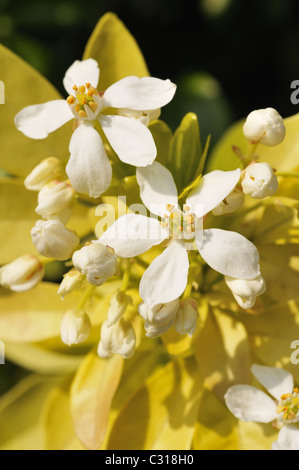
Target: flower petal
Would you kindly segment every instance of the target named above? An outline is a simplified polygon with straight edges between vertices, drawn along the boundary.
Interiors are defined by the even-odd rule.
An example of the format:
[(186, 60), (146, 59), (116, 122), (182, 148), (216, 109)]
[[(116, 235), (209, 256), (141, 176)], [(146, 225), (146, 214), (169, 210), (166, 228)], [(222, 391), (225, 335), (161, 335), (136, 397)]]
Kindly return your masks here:
[(103, 143), (97, 131), (89, 124), (83, 123), (75, 131), (72, 136), (69, 149), (71, 154), (66, 169), (67, 174), (74, 189), (80, 193), (85, 193), (94, 198), (99, 196), (111, 185), (112, 173), (111, 165), (105, 151)]
[(109, 142), (121, 161), (136, 166), (143, 167), (152, 164), (157, 154), (157, 150), (151, 133), (146, 126), (136, 120), (121, 116), (106, 116), (102, 115), (98, 118), (101, 124), (104, 132)]
[(142, 110), (140, 111), (153, 110), (159, 108), (169, 103), (172, 99), (176, 90), (176, 85), (169, 80), (163, 80), (152, 77), (145, 77), (139, 78), (135, 76), (130, 76), (122, 79), (109, 87), (105, 92), (103, 96), (103, 105), (108, 107), (123, 108), (128, 108), (134, 110)]
[(256, 378), (268, 391), (272, 396), (278, 400), (280, 400), (282, 395), (288, 393), (292, 393), (294, 388), (294, 382), (292, 374), (285, 370), (280, 368), (276, 368), (263, 366), (257, 364), (253, 364), (251, 370), (253, 374)]
[(269, 423), (277, 418), (276, 405), (274, 401), (267, 395), (263, 392), (249, 385), (236, 385), (229, 388), (224, 398), (227, 406), (234, 416), (241, 420), (246, 422), (253, 421), (261, 423)]
[(178, 298), (184, 291), (187, 284), (189, 264), (188, 255), (183, 242), (174, 241), (164, 251), (162, 254), (155, 258), (143, 275), (139, 288), (141, 297), (150, 309), (156, 305), (170, 302)]
[(235, 232), (216, 229), (207, 229), (196, 233), (196, 244), (199, 252), (202, 257), (210, 267), (222, 274), (241, 279), (253, 279), (260, 274), (259, 259), (259, 254), (254, 244), (241, 235)]
[(172, 175), (169, 170), (159, 163), (154, 161), (153, 164), (143, 168), (137, 168), (136, 175), (138, 183), (140, 187), (140, 197), (147, 208), (154, 214), (162, 216), (166, 213), (166, 205), (169, 204), (177, 206), (178, 204), (178, 195), (176, 186)]
[(292, 425), (285, 425), (281, 430), (279, 433), (278, 440), (274, 442), (272, 446), (272, 450), (299, 450), (299, 429), (296, 427)]
[(99, 243), (112, 247), (117, 255), (121, 257), (126, 258), (137, 256), (145, 252), (153, 246), (159, 244), (168, 237), (168, 232), (162, 229), (160, 222), (156, 219), (137, 214), (127, 214), (117, 219), (113, 225), (109, 227), (99, 240)]
[(94, 59), (90, 58), (82, 61), (77, 60), (72, 64), (66, 72), (63, 80), (63, 84), (68, 94), (70, 95), (74, 93), (73, 89), (74, 85), (81, 86), (79, 85), (84, 85), (89, 82), (93, 87), (97, 87), (99, 80), (100, 72), (98, 64)]
[(203, 176), (200, 180), (199, 186), (190, 192), (186, 201), (191, 207), (193, 212), (200, 218), (212, 210), (227, 197), (230, 192), (234, 189), (240, 178), (241, 172), (240, 168), (233, 171), (221, 171), (219, 170), (213, 171)]
[(26, 136), (33, 139), (43, 139), (47, 137), (49, 133), (54, 131), (75, 117), (70, 110), (66, 100), (55, 100), (47, 102), (41, 104), (33, 105), (23, 108), (15, 117), (15, 124), (18, 130), (22, 132)]

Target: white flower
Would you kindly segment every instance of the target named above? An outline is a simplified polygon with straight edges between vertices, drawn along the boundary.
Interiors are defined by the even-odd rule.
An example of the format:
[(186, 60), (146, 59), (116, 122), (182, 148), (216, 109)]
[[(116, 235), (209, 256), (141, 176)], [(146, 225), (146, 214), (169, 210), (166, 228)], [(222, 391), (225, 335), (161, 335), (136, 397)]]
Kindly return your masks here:
[(195, 331), (197, 325), (198, 317), (198, 308), (197, 303), (194, 299), (188, 298), (190, 299), (184, 299), (181, 303), (180, 307), (175, 320), (175, 328), (177, 332), (181, 335), (188, 334), (191, 338)]
[(123, 292), (119, 291), (112, 295), (110, 302), (109, 308), (107, 314), (107, 326), (109, 327), (113, 325), (115, 323), (119, 321), (126, 311), (128, 305), (131, 301), (131, 298)]
[(64, 224), (67, 222), (71, 214), (75, 198), (75, 191), (66, 181), (62, 182), (57, 180), (54, 180), (44, 186), (40, 191), (38, 195), (38, 205), (36, 209), (36, 213), (46, 220), (60, 220)]
[(106, 321), (103, 323), (101, 331), (101, 338), (99, 343), (97, 352), (100, 357), (105, 358), (111, 357), (114, 354), (118, 354), (127, 359), (133, 356), (135, 351), (136, 343), (136, 336), (132, 324), (128, 321), (121, 318), (118, 322), (109, 327)]
[[(36, 139), (43, 139), (74, 117), (79, 120), (80, 124), (73, 133), (70, 143), (70, 157), (66, 170), (71, 183), (75, 190), (81, 193), (86, 193), (93, 197), (98, 197), (110, 186), (112, 175), (111, 167), (101, 137), (93, 126), (100, 125), (111, 146), (122, 161), (135, 166), (146, 166), (152, 163), (156, 156), (156, 148), (152, 135), (140, 118), (143, 114), (151, 119), (151, 113), (170, 102), (174, 95), (176, 87), (170, 80), (162, 80), (151, 77), (138, 78), (134, 76), (126, 77), (112, 85), (103, 93), (99, 93), (96, 88), (98, 84), (100, 71), (97, 62), (91, 59), (80, 61), (75, 61), (67, 71), (63, 80), (64, 87), (70, 95), (67, 100), (57, 100), (27, 107), (20, 111), (15, 118), (16, 127), (27, 136)], [(114, 108), (116, 112), (109, 116), (102, 112), (110, 108)], [(129, 115), (129, 111), (134, 114)]]
[(256, 199), (261, 199), (273, 195), (277, 190), (279, 186), (277, 178), (273, 170), (269, 164), (265, 162), (260, 163), (254, 163), (249, 165), (243, 172), (241, 184), (244, 193)]
[(22, 292), (27, 291), (33, 288), (42, 280), (44, 273), (44, 268), (36, 256), (27, 254), (29, 255), (24, 255), (16, 259), (12, 262), (3, 266), (0, 270), (0, 284), (4, 287), (16, 292)]
[(280, 430), (278, 441), (273, 443), (272, 450), (299, 450), (299, 429), (293, 425), (299, 422), (299, 390), (294, 388), (294, 381), (292, 375), (283, 369), (267, 367), (254, 364), (251, 369), (254, 376), (269, 393), (271, 397), (264, 392), (248, 385), (240, 385), (232, 386), (227, 392), (225, 396), (226, 403), (230, 411), (239, 419), (243, 421), (253, 421), (261, 423), (268, 423), (272, 422)]
[(255, 110), (249, 114), (244, 125), (243, 130), (245, 137), (253, 144), (260, 143), (269, 146), (274, 146), (280, 144), (284, 140), (286, 132), (285, 126), (282, 118), (276, 110), (272, 108), (267, 108), (265, 109)]
[(73, 309), (65, 312), (62, 317), (61, 324), (61, 338), (62, 342), (69, 346), (74, 344), (78, 344), (84, 342), (89, 337), (91, 328), (91, 323), (89, 317), (85, 312)]
[(70, 293), (76, 289), (80, 287), (83, 281), (84, 277), (81, 273), (74, 268), (73, 268), (63, 276), (63, 279), (60, 285), (57, 293), (61, 296), (63, 300), (64, 296)]
[(60, 221), (56, 220), (43, 221), (39, 220), (31, 231), (32, 240), (38, 252), (45, 257), (54, 258), (58, 260), (65, 260), (71, 257), (80, 240), (74, 232), (66, 228)]
[(35, 191), (39, 191), (48, 183), (53, 180), (59, 179), (63, 173), (63, 169), (61, 164), (59, 160), (55, 157), (49, 157), (49, 158), (42, 160), (31, 172), (26, 178), (24, 182), (26, 189)]
[(108, 278), (115, 275), (118, 266), (116, 254), (110, 249), (103, 245), (96, 243), (90, 243), (85, 246), (73, 254), (73, 263), (75, 267), (81, 274), (86, 275), (87, 281), (91, 284), (99, 286), (103, 284), (106, 280)]
[(145, 320), (145, 324), (146, 336), (151, 338), (155, 338), (160, 336), (166, 332), (173, 324), (180, 306), (180, 302), (178, 298), (168, 303), (158, 304), (151, 308), (144, 302), (139, 305), (138, 310), (141, 317)]
[(212, 210), (212, 214), (216, 216), (219, 216), (225, 214), (231, 214), (237, 210), (244, 204), (244, 199), (245, 201), (244, 195), (241, 189), (237, 188), (235, 188), (225, 199)]
[(266, 289), (266, 285), (263, 277), (260, 275), (254, 279), (248, 280), (240, 279), (236, 279), (229, 276), (225, 276), (225, 281), (227, 285), (232, 292), (234, 297), (241, 308), (248, 309), (253, 307), (256, 301), (256, 297), (263, 294)]
[(140, 285), (140, 295), (147, 305), (151, 308), (158, 304), (164, 304), (180, 297), (186, 288), (189, 265), (188, 255), (187, 251), (193, 239), (196, 248), (207, 264), (220, 273), (234, 277), (246, 279), (252, 279), (259, 275), (259, 255), (256, 247), (243, 236), (234, 232), (216, 229), (201, 230), (200, 219), (214, 208), (234, 189), (240, 178), (240, 170), (230, 171), (213, 171), (202, 178), (199, 186), (189, 194), (186, 205), (195, 209), (184, 214), (177, 209), (178, 203), (178, 193), (171, 173), (156, 161), (150, 166), (137, 169), (137, 180), (139, 184), (141, 198), (146, 207), (154, 214), (161, 216), (164, 220), (161, 225), (157, 218), (134, 214), (130, 214), (120, 217), (101, 237), (99, 242), (111, 246), (118, 256), (126, 258), (137, 256), (167, 239), (171, 235), (172, 239), (164, 252), (155, 259), (144, 273)]

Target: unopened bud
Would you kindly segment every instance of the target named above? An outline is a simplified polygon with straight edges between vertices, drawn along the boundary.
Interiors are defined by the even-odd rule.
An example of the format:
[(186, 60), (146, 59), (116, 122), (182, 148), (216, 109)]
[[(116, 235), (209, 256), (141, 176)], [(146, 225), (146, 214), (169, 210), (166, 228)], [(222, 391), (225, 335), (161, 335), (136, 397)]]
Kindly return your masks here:
[(38, 205), (36, 209), (36, 213), (46, 220), (52, 220), (50, 219), (59, 220), (65, 224), (68, 220), (71, 214), (71, 209), (74, 203), (75, 197), (75, 192), (73, 188), (66, 182), (62, 182), (55, 180), (49, 183), (43, 187), (39, 193), (38, 198)]
[(73, 256), (73, 264), (78, 271), (84, 275), (86, 275), (87, 281), (91, 284), (99, 286), (105, 282), (107, 278), (115, 275), (118, 266), (116, 254), (107, 247), (98, 243), (92, 243), (75, 252)]
[(43, 221), (39, 220), (31, 231), (32, 240), (38, 252), (45, 257), (54, 258), (58, 260), (65, 260), (71, 257), (80, 240), (74, 232), (68, 229), (58, 220)]
[(84, 276), (78, 271), (74, 268), (73, 268), (63, 276), (63, 279), (59, 287), (58, 292), (58, 293), (63, 300), (64, 296), (72, 292), (76, 289), (79, 288), (84, 278)]
[(197, 325), (198, 317), (198, 308), (197, 304), (195, 300), (190, 298), (191, 299), (186, 299), (181, 302), (181, 305), (176, 317), (175, 324), (175, 328), (177, 332), (181, 335), (188, 334), (191, 338), (195, 331)]
[(12, 262), (0, 268), (0, 284), (4, 287), (16, 292), (22, 292), (27, 291), (35, 287), (42, 279), (44, 274), (44, 270), (43, 266), (35, 255), (29, 255), (24, 255), (16, 259)]
[(263, 294), (266, 289), (266, 285), (263, 277), (260, 275), (254, 279), (250, 280), (246, 280), (233, 278), (229, 276), (225, 276), (225, 281), (227, 285), (232, 292), (235, 299), (241, 308), (247, 309), (253, 307), (256, 301), (256, 297)]
[(49, 157), (48, 159), (42, 160), (40, 164), (35, 167), (32, 171), (26, 178), (24, 182), (25, 187), (29, 190), (39, 191), (48, 183), (53, 180), (61, 178), (63, 173), (63, 169), (61, 164), (59, 160), (55, 157)]
[(160, 108), (153, 110), (146, 111), (142, 111), (134, 110), (126, 108), (118, 108), (117, 110), (117, 114), (123, 116), (140, 121), (143, 124), (147, 127), (151, 121), (158, 119), (161, 113), (161, 109)]
[(61, 339), (63, 343), (69, 346), (81, 343), (88, 339), (90, 333), (91, 327), (91, 323), (89, 317), (84, 311), (79, 311), (72, 309), (65, 312), (62, 317), (61, 324)]
[(240, 208), (244, 203), (244, 196), (243, 192), (239, 188), (235, 188), (217, 207), (213, 209), (212, 214), (216, 216), (219, 216), (225, 214), (230, 214), (234, 212)]
[(272, 108), (268, 108), (264, 109), (256, 110), (249, 114), (243, 128), (244, 136), (253, 144), (260, 143), (269, 146), (274, 146), (280, 144), (284, 140), (286, 132), (285, 126), (282, 118), (276, 110)]
[(114, 354), (118, 354), (126, 359), (132, 357), (135, 351), (136, 343), (136, 337), (134, 329), (130, 322), (121, 318), (118, 322), (114, 324), (110, 327), (108, 327), (107, 321), (103, 323), (101, 331), (101, 338), (98, 347), (98, 355), (103, 358), (107, 358), (112, 356)]
[(243, 178), (241, 183), (242, 187), (244, 193), (256, 199), (261, 199), (272, 195), (276, 192), (279, 186), (277, 178), (273, 170), (269, 164), (265, 162), (260, 163), (255, 163), (250, 165), (244, 170), (243, 174)]
[(159, 304), (154, 307), (151, 310), (145, 302), (141, 303), (138, 308), (139, 313), (145, 321), (146, 336), (151, 338), (155, 338), (160, 336), (170, 329), (174, 322), (180, 305), (179, 299), (175, 299), (175, 300), (168, 303), (163, 304)]
[(131, 301), (131, 298), (121, 291), (116, 292), (111, 298), (109, 307), (107, 315), (107, 326), (109, 327), (113, 325), (115, 323), (120, 320), (120, 319), (124, 314), (126, 310), (128, 305)]

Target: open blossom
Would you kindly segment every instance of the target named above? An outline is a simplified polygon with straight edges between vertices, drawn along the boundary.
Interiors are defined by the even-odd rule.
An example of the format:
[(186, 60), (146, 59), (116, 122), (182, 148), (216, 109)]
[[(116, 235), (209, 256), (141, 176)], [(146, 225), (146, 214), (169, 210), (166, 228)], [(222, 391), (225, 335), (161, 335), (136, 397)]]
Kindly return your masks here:
[[(20, 111), (15, 118), (16, 127), (28, 137), (36, 139), (42, 139), (75, 117), (80, 122), (70, 139), (70, 157), (66, 169), (67, 174), (74, 189), (81, 193), (86, 193), (93, 197), (98, 197), (110, 186), (112, 175), (111, 166), (105, 150), (103, 142), (95, 127), (100, 126), (114, 151), (124, 163), (142, 167), (151, 164), (156, 156), (156, 147), (152, 136), (145, 124), (154, 117), (158, 116), (157, 110), (171, 101), (177, 88), (171, 81), (150, 77), (139, 78), (134, 76), (126, 77), (112, 85), (103, 93), (99, 93), (96, 88), (99, 80), (100, 71), (97, 63), (93, 58), (81, 61), (75, 61), (68, 69), (63, 80), (64, 86), (69, 96), (66, 100), (56, 100), (40, 104), (28, 106)], [(113, 108), (115, 112), (111, 115), (104, 113), (108, 109)]]
[(260, 143), (269, 146), (275, 146), (279, 144), (284, 140), (286, 132), (285, 126), (282, 118), (276, 110), (272, 108), (267, 108), (265, 109), (255, 110), (249, 114), (244, 125), (243, 130), (245, 137), (253, 144)]
[(247, 385), (240, 385), (232, 386), (227, 392), (225, 396), (225, 400), (229, 409), (236, 417), (242, 421), (253, 421), (261, 423), (271, 423), (280, 430), (279, 436), (277, 441), (273, 443), (272, 450), (299, 450), (299, 429), (296, 425), (299, 421), (299, 389), (294, 387), (294, 383), (293, 376), (288, 372), (282, 369), (262, 366), (254, 364), (251, 369), (254, 376), (269, 393), (271, 397), (264, 392), (254, 387)]
[(44, 273), (44, 268), (36, 256), (27, 254), (29, 255), (24, 255), (16, 259), (12, 262), (0, 268), (0, 285), (9, 289), (16, 292), (22, 292), (27, 291), (33, 288), (42, 280)]
[(198, 187), (190, 192), (186, 202), (186, 213), (182, 213), (178, 208), (178, 195), (176, 186), (170, 172), (158, 162), (154, 162), (151, 166), (137, 169), (137, 178), (140, 188), (140, 196), (146, 207), (154, 214), (163, 218), (162, 224), (155, 218), (142, 215), (130, 214), (120, 217), (101, 237), (99, 242), (111, 246), (118, 256), (126, 258), (137, 256), (170, 237), (167, 247), (162, 254), (157, 257), (146, 270), (140, 282), (140, 295), (147, 305), (151, 308), (158, 304), (164, 304), (180, 297), (186, 288), (189, 268), (188, 251), (190, 244), (194, 245), (208, 265), (222, 274), (244, 279), (252, 279), (260, 274), (259, 261), (259, 255), (255, 246), (243, 236), (234, 232), (217, 229), (209, 229), (203, 230), (200, 222), (205, 215), (219, 204), (234, 188), (239, 180), (241, 172), (239, 169), (232, 171), (213, 171), (202, 178)]

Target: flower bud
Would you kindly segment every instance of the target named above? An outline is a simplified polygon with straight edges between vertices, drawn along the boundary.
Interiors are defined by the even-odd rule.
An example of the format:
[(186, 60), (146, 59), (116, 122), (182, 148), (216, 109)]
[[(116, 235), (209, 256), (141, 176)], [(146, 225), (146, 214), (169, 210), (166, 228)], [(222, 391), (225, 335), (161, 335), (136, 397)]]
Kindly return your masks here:
[(27, 291), (33, 288), (40, 282), (43, 277), (44, 273), (44, 268), (36, 256), (27, 254), (29, 255), (24, 255), (18, 258), (12, 262), (0, 268), (0, 284), (4, 287), (16, 292), (22, 292)]
[(246, 138), (253, 144), (260, 143), (269, 146), (274, 146), (280, 144), (285, 138), (286, 131), (283, 120), (276, 110), (272, 108), (267, 108), (254, 111), (248, 115), (247, 119), (243, 127), (243, 131)]
[(195, 331), (197, 325), (198, 317), (198, 307), (196, 301), (190, 298), (182, 301), (181, 306), (177, 314), (175, 322), (175, 328), (177, 332), (181, 335), (188, 334), (191, 338)]
[(79, 288), (84, 278), (84, 276), (74, 268), (73, 268), (63, 276), (63, 280), (60, 285), (57, 293), (61, 296), (63, 300), (64, 296), (70, 293), (76, 289)]
[(90, 319), (86, 313), (82, 311), (78, 311), (74, 309), (72, 309), (65, 312), (62, 317), (61, 324), (61, 339), (63, 343), (69, 346), (81, 343), (88, 339), (89, 335), (90, 335), (91, 325)]
[(47, 220), (55, 219), (60, 221), (65, 224), (68, 220), (71, 214), (71, 207), (73, 206), (75, 198), (75, 192), (73, 188), (66, 182), (62, 182), (55, 180), (49, 183), (42, 188), (39, 193), (38, 198), (38, 205), (36, 209), (36, 213), (42, 217)]
[(91, 243), (76, 251), (73, 256), (73, 263), (76, 269), (81, 273), (86, 276), (88, 283), (99, 286), (103, 284), (106, 280), (108, 278), (115, 275), (118, 265), (116, 256), (113, 250), (105, 246), (98, 243)]
[(265, 292), (266, 288), (265, 282), (262, 276), (260, 275), (254, 279), (250, 280), (246, 280), (233, 278), (229, 276), (225, 276), (225, 282), (232, 292), (235, 299), (241, 308), (247, 309), (253, 307), (255, 303), (257, 296), (261, 295)]
[(103, 323), (101, 331), (101, 338), (98, 347), (98, 355), (103, 358), (107, 358), (112, 356), (112, 354), (118, 354), (126, 359), (132, 357), (135, 351), (136, 341), (136, 337), (134, 329), (130, 322), (121, 318), (118, 322), (114, 324), (110, 327), (108, 327), (107, 321)]
[(134, 119), (139, 121), (147, 127), (151, 121), (158, 119), (161, 113), (161, 109), (160, 108), (153, 110), (146, 111), (142, 111), (134, 110), (126, 108), (118, 108), (117, 110), (117, 114), (123, 116)]
[(71, 257), (80, 240), (74, 232), (68, 229), (58, 220), (43, 221), (39, 220), (31, 231), (32, 240), (38, 252), (45, 257), (54, 258), (58, 260), (65, 260)]
[(245, 199), (243, 193), (239, 188), (235, 188), (217, 207), (213, 209), (212, 214), (216, 216), (219, 216), (225, 214), (230, 214), (234, 212), (240, 208), (243, 204)]
[(269, 164), (265, 162), (260, 163), (255, 163), (251, 164), (244, 170), (243, 174), (243, 178), (241, 183), (242, 187), (244, 193), (256, 199), (261, 199), (273, 195), (277, 190), (279, 186), (277, 178), (273, 170)]
[(179, 298), (174, 300), (168, 303), (155, 305), (151, 310), (144, 302), (139, 305), (138, 309), (139, 313), (145, 321), (146, 336), (151, 338), (155, 338), (160, 336), (166, 332), (173, 324), (175, 320), (180, 304)]
[(119, 291), (116, 293), (111, 297), (110, 304), (107, 315), (107, 326), (109, 327), (113, 325), (115, 323), (120, 320), (120, 319), (124, 314), (126, 310), (128, 305), (131, 301), (131, 298), (121, 291)]
[(55, 157), (49, 157), (48, 159), (42, 160), (40, 164), (35, 167), (32, 171), (26, 178), (24, 182), (25, 187), (29, 190), (38, 191), (42, 189), (44, 185), (48, 183), (53, 180), (58, 179), (62, 176), (63, 172), (63, 168), (59, 160)]

